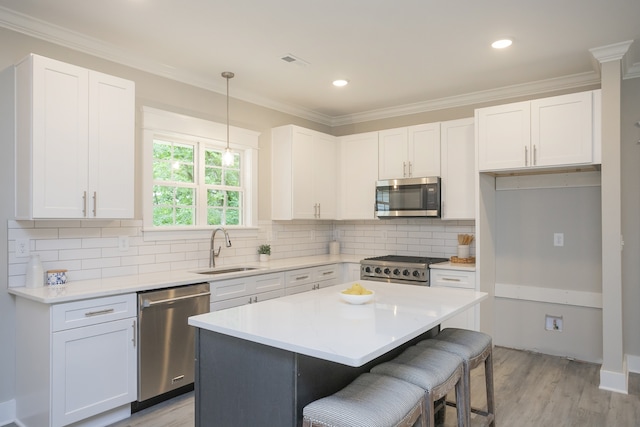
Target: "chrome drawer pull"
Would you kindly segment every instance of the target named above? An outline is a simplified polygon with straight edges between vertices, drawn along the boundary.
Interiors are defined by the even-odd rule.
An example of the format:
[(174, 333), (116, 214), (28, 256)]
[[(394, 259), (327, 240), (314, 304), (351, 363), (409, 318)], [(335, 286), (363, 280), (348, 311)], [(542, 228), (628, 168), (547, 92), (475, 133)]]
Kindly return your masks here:
[(306, 276), (299, 276), (294, 279), (296, 280), (301, 280), (308, 279), (309, 277), (309, 275), (304, 275)]
[(112, 313), (115, 311), (113, 307), (109, 309), (100, 310), (96, 311), (88, 312), (85, 313), (85, 317), (90, 317), (108, 314)]
[(328, 271), (323, 273), (322, 272), (323, 276), (324, 276), (336, 273), (333, 271)]
[(460, 279), (448, 278), (445, 277), (441, 279), (444, 281), (458, 282), (462, 281)]

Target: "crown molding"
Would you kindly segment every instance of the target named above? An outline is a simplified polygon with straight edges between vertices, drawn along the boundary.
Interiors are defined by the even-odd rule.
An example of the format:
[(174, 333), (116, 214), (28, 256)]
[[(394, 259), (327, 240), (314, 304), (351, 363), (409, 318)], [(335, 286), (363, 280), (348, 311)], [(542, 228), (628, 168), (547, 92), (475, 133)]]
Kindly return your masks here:
[(350, 115), (334, 117), (332, 121), (332, 126), (344, 125), (381, 119), (421, 113), (432, 111), (506, 99), (523, 96), (531, 96), (557, 90), (570, 89), (600, 84), (600, 76), (595, 72), (586, 72), (578, 74), (499, 88), (432, 100), (390, 108), (376, 110)]
[[(235, 90), (233, 98), (332, 127), (425, 112), (523, 96), (530, 96), (552, 91), (577, 88), (600, 83), (599, 62), (595, 71), (466, 94), (348, 115), (334, 117), (312, 111), (304, 107), (277, 102), (251, 93)], [(4, 28), (142, 71), (224, 95), (226, 86), (221, 82), (214, 82), (201, 76), (171, 67), (156, 61), (149, 61), (136, 54), (58, 26), (21, 14), (0, 6), (0, 27)], [(590, 50), (594, 58), (601, 62), (611, 60), (623, 58), (632, 41), (629, 41)], [(625, 78), (640, 77), (640, 62), (632, 62), (626, 67)], [(628, 60), (635, 59), (628, 55)]]

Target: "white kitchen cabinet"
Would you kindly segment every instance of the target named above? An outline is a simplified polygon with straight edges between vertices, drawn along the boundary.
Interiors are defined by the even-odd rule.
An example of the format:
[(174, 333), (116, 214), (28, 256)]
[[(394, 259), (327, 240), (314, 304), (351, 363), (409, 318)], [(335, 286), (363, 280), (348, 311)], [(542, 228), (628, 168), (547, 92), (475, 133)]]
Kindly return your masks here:
[(590, 91), (484, 108), (476, 110), (478, 145), (478, 165), (480, 171), (491, 171), (530, 168), (543, 168), (592, 164), (599, 156), (594, 153), (595, 142), (594, 127), (600, 118), (594, 116), (594, 92)]
[(91, 417), (91, 425), (108, 425), (130, 415), (130, 403), (137, 398), (137, 342), (136, 329), (137, 317), (135, 293), (52, 305), (43, 304), (22, 298), (16, 300), (17, 337), (16, 348), (16, 416), (21, 425), (58, 427), (72, 424), (80, 426)]
[(385, 130), (378, 132), (379, 143), (378, 172), (379, 179), (391, 179), (415, 177), (440, 176), (440, 123), (432, 123)]
[(135, 91), (133, 82), (91, 70), (32, 54), (16, 66), (16, 217), (21, 219), (38, 218), (134, 218), (134, 157)]
[(210, 281), (211, 297), (210, 310), (215, 311), (219, 310), (257, 302), (279, 297), (284, 296), (284, 278), (283, 273), (273, 273), (269, 274), (222, 280)]
[(340, 153), (340, 169), (339, 190), (340, 196), (339, 219), (348, 220), (375, 219), (375, 208), (374, 203), (376, 182), (378, 178), (378, 132), (371, 132), (367, 133), (356, 134), (343, 137), (339, 139)]
[[(430, 269), (430, 285), (433, 287), (441, 287), (456, 288), (462, 291), (475, 291), (476, 284), (475, 277), (475, 271), (465, 270), (433, 268), (433, 265)], [(452, 327), (473, 330), (479, 330), (479, 308), (477, 305), (445, 321), (441, 324), (441, 328)]]
[(360, 279), (360, 267), (361, 269), (360, 263), (343, 263), (343, 273), (342, 282), (345, 283), (355, 281)]
[(308, 219), (337, 219), (337, 142), (335, 137), (315, 131), (292, 125), (288, 125), (272, 129), (272, 219), (277, 220)]
[(441, 122), (441, 175), (442, 219), (454, 220), (475, 218), (475, 147), (474, 118)]
[(325, 266), (293, 270), (285, 273), (285, 294), (288, 295), (314, 290), (330, 286), (336, 285), (340, 282), (341, 272), (341, 264), (334, 264)]

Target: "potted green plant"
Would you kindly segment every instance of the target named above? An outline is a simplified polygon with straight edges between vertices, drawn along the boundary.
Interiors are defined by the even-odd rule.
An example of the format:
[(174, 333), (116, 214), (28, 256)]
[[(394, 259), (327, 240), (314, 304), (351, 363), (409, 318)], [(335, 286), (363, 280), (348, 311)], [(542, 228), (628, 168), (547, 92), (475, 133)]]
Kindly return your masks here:
[(269, 257), (271, 253), (271, 248), (269, 244), (263, 244), (258, 247), (259, 258), (261, 262), (265, 262), (269, 260)]

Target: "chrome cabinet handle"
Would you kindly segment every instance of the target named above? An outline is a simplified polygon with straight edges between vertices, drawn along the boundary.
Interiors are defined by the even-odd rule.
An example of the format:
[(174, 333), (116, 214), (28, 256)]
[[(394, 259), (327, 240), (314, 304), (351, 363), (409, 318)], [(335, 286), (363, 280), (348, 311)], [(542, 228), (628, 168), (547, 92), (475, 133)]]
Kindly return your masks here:
[(132, 323), (133, 333), (132, 341), (134, 349), (136, 347), (137, 333), (136, 322), (135, 319)]
[(100, 310), (96, 311), (88, 312), (85, 313), (85, 317), (90, 317), (108, 314), (112, 313), (115, 311), (113, 307), (109, 309)]
[(254, 303), (257, 303), (258, 302), (258, 298), (256, 295), (253, 300)]
[(412, 177), (412, 162), (408, 162), (409, 168), (409, 177)]
[(294, 279), (297, 280), (301, 280), (308, 279), (309, 277), (309, 275), (306, 275), (302, 276), (298, 276)]
[(97, 205), (97, 194), (94, 190), (93, 195), (93, 216), (96, 217)]
[(321, 205), (322, 204), (318, 203), (318, 218), (321, 218)]
[(406, 170), (406, 162), (403, 162), (403, 177), (407, 177)]
[(528, 150), (527, 146), (524, 147), (525, 153), (525, 166), (528, 166)]
[(443, 277), (442, 280), (445, 281), (456, 282), (460, 282), (461, 280), (459, 279)]
[(533, 160), (532, 165), (537, 165), (537, 148), (535, 144), (533, 147)]
[(324, 275), (322, 276), (324, 276), (332, 274), (334, 274), (334, 271), (329, 271), (321, 273)]
[(87, 215), (86, 211), (87, 205), (87, 193), (88, 192), (84, 191), (83, 196), (83, 208), (82, 213), (85, 218)]

